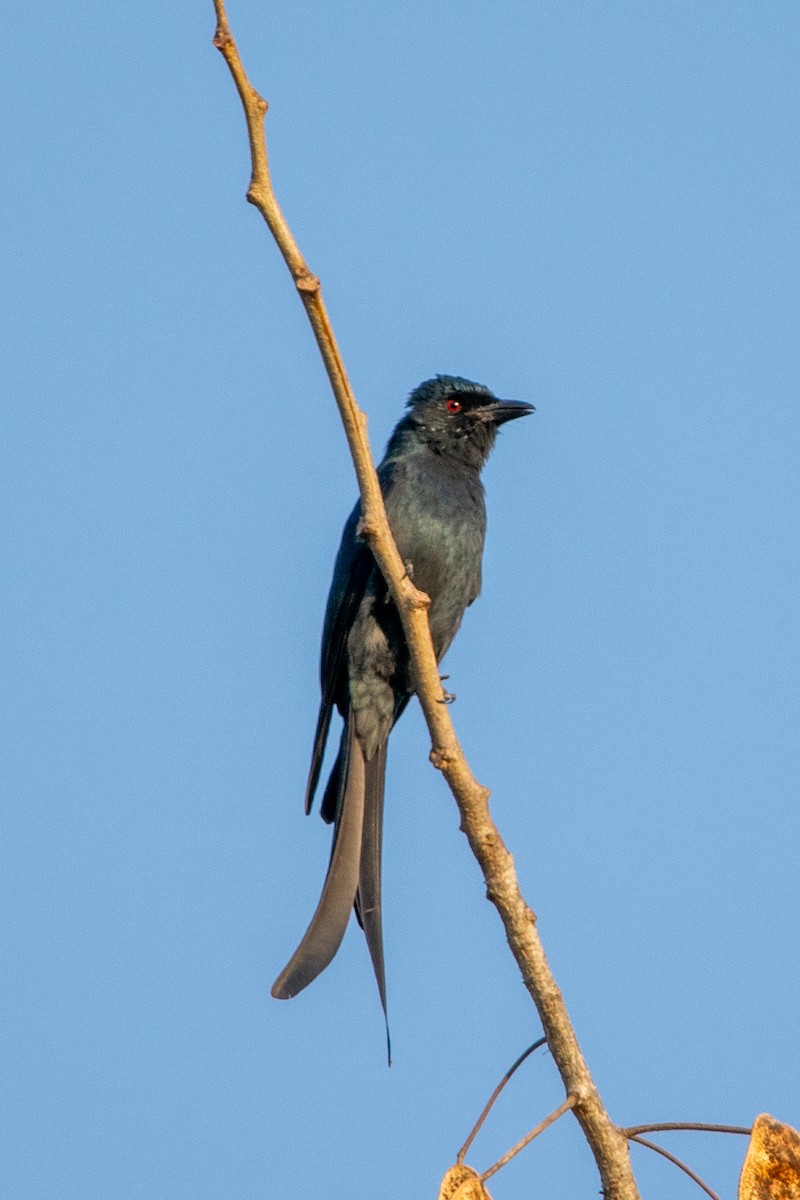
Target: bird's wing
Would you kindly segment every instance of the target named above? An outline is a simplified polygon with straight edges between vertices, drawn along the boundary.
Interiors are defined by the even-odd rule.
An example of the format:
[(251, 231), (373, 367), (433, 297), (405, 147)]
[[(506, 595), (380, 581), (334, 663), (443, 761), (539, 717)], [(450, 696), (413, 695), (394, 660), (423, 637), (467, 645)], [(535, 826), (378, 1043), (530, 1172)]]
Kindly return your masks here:
[(305, 812), (310, 812), (317, 786), (334, 706), (346, 692), (346, 665), (347, 639), (366, 589), (370, 574), (375, 566), (373, 556), (367, 545), (356, 538), (356, 530), (361, 510), (357, 504), (345, 526), (335, 565), (324, 621), (321, 658), (321, 698), (305, 798)]
[[(317, 786), (334, 705), (346, 706), (347, 688), (346, 679), (347, 639), (364, 595), (372, 572), (378, 570), (370, 548), (356, 536), (361, 514), (361, 504), (358, 500), (346, 523), (336, 560), (324, 619), (321, 660), (321, 682), (322, 694), (305, 797), (305, 812), (310, 812)], [(405, 466), (392, 459), (385, 459), (378, 467), (377, 472), (388, 515), (391, 523), (397, 492), (396, 484), (405, 477)]]

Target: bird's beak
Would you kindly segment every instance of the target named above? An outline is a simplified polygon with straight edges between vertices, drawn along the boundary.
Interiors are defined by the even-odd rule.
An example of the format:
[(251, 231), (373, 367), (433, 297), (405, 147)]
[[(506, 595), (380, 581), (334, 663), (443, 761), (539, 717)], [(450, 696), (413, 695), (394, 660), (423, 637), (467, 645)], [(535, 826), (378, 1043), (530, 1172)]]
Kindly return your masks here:
[(479, 411), (482, 417), (498, 426), (506, 422), (535, 412), (535, 407), (528, 403), (509, 400), (496, 400)]

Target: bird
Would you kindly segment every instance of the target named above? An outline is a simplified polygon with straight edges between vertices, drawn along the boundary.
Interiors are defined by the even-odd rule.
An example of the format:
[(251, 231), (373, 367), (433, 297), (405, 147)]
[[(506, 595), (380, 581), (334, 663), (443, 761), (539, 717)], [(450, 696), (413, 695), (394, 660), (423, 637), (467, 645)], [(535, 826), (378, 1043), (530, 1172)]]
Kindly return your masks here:
[[(339, 749), (320, 804), (321, 817), (334, 826), (331, 855), (319, 903), (301, 942), (271, 989), (274, 998), (289, 999), (303, 990), (328, 966), (340, 946), (353, 908), (366, 937), (388, 1034), (386, 979), (382, 931), (381, 856), (384, 785), (389, 734), (414, 693), (409, 656), (399, 615), (369, 546), (359, 538), (360, 500), (345, 524), (336, 560), (323, 625), (320, 670), (321, 697), (305, 797), (305, 813), (310, 812), (318, 785), (334, 707), (344, 720)], [(486, 513), (481, 473), (501, 425), (536, 411), (530, 403), (498, 399), (488, 387), (458, 376), (438, 375), (420, 384), (409, 396), (404, 414), (392, 433), (377, 472), (391, 532), (414, 585), (430, 597), (429, 622), (437, 663), (442, 659), (459, 628), (464, 612), (480, 594)]]

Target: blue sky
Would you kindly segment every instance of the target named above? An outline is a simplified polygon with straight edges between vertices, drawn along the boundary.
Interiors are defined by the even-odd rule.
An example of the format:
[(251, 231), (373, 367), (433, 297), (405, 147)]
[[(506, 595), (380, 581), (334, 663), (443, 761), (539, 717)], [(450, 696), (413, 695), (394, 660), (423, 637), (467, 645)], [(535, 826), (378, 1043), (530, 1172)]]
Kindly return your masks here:
[[(316, 706), (319, 633), (335, 546), (356, 491), (343, 437), (304, 315), (259, 216), (243, 202), (249, 171), (242, 113), (213, 37), (212, 5), (43, 7), (15, 14), (3, 78), (3, 499), (3, 908), (1, 1192), (18, 1200), (432, 1195), (497, 1078), (540, 1031), (442, 780), (428, 765), (425, 725), (412, 705), (391, 740), (386, 819), (385, 924), (394, 1067), (386, 1069), (381, 1014), (362, 937), (354, 926), (332, 968), (293, 1003), (272, 1002), (268, 989), (313, 911), (327, 859), (329, 830), (301, 807)], [(277, 192), (310, 265), (320, 275), (348, 368), (379, 454), (411, 388), (437, 371), (463, 374), (538, 407), (534, 418), (505, 430), (485, 474), (489, 512), (484, 588), (447, 659), (457, 730), (510, 849), (596, 1081), (619, 1123), (685, 1119), (747, 1124), (763, 1109), (800, 1126), (800, 1026), (798, 474), (798, 52), (800, 17), (795, 3), (427, 3), (267, 5), (230, 0), (229, 16), (253, 82), (269, 100), (268, 138)], [(574, 1121), (567, 1117), (490, 1183), (496, 1200), (597, 1194), (598, 1181)], [(553, 1064), (540, 1052), (515, 1077), (469, 1157), (484, 1169), (562, 1099)], [(685, 1134), (666, 1139), (725, 1197), (733, 1196), (744, 1143)], [(648, 1200), (681, 1200), (699, 1193), (664, 1162), (635, 1148), (636, 1175)]]

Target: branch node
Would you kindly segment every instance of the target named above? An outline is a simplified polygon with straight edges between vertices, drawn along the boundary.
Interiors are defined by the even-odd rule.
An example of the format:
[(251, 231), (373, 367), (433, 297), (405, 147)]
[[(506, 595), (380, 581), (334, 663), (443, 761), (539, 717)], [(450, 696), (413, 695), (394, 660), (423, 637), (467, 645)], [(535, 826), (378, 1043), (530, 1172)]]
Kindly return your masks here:
[(368, 543), (370, 543), (375, 540), (379, 533), (378, 527), (371, 521), (362, 516), (357, 525), (356, 530), (356, 537)]
[(409, 603), (411, 608), (416, 611), (426, 612), (430, 609), (431, 601), (429, 595), (410, 584), (409, 595)]
[(294, 272), (295, 278), (295, 284), (299, 292), (306, 294), (311, 294), (319, 292), (320, 288), (320, 279), (304, 266), (299, 268)]
[(440, 771), (444, 771), (454, 760), (448, 751), (443, 748), (433, 747), (430, 752), (429, 759), (433, 766)]

